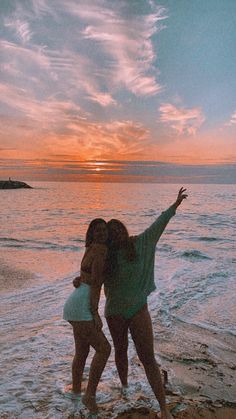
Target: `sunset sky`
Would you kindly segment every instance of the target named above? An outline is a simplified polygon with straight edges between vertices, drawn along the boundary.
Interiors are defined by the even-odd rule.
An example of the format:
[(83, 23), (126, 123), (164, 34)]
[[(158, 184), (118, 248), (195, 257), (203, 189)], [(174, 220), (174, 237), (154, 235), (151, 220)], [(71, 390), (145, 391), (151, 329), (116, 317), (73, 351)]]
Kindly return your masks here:
[(187, 177), (195, 182), (211, 180), (236, 183), (236, 0), (106, 0), (1, 0), (0, 6), (0, 179), (10, 177), (33, 180), (87, 180), (137, 179), (170, 181)]

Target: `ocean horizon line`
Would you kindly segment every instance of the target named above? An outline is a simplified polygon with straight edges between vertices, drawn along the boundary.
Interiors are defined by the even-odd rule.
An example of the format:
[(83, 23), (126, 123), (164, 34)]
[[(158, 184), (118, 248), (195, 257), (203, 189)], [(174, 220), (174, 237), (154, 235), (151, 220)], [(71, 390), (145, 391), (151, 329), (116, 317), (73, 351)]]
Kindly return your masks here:
[[(69, 179), (71, 180), (65, 179), (38, 179), (18, 178), (16, 179), (14, 178), (15, 181), (19, 181), (38, 183), (98, 183), (105, 184), (109, 183), (113, 184), (152, 184), (181, 185), (179, 184), (192, 185), (236, 185), (236, 181), (231, 181), (222, 180), (221, 182), (217, 181), (201, 181), (203, 182), (193, 180), (189, 181), (188, 179), (182, 179), (174, 181), (173, 180), (169, 181), (163, 180), (152, 180), (148, 179), (140, 180), (142, 179), (135, 180), (129, 179), (125, 180), (117, 179), (106, 180), (102, 179), (101, 180), (93, 179)], [(1, 179), (4, 180), (6, 179)]]

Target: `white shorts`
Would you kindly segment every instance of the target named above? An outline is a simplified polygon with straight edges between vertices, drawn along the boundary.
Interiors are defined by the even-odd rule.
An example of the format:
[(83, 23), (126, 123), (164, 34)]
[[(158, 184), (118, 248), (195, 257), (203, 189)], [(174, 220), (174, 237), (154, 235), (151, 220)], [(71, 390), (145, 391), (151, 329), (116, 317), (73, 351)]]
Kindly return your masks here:
[(90, 310), (90, 286), (82, 282), (79, 287), (75, 289), (65, 302), (63, 313), (63, 319), (69, 321), (89, 321), (94, 319)]

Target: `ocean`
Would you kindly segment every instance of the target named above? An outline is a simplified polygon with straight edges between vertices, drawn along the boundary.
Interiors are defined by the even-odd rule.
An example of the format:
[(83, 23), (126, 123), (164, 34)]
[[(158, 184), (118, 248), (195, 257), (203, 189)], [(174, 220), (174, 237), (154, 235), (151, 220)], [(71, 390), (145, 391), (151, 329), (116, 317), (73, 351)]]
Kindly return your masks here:
[[(0, 418), (64, 418), (73, 413), (75, 408), (62, 394), (63, 386), (71, 382), (71, 363), (74, 350), (71, 326), (62, 319), (63, 303), (72, 290), (72, 280), (79, 272), (81, 259), (83, 254), (85, 233), (89, 222), (98, 216), (105, 219), (118, 218), (126, 224), (131, 235), (139, 234), (152, 223), (158, 215), (175, 201), (180, 185), (168, 184), (32, 182), (33, 189), (11, 190), (0, 190), (1, 203), (0, 218), (0, 280), (1, 290), (0, 323), (1, 327), (0, 338), (1, 349)], [(200, 185), (184, 185), (189, 195), (170, 222), (157, 245), (155, 267), (156, 291), (149, 296), (149, 305), (155, 331), (155, 339), (165, 340), (178, 332), (178, 324), (186, 324), (204, 333), (215, 333), (236, 337), (235, 317), (236, 273), (235, 233), (236, 217), (236, 185)], [(119, 384), (112, 354), (103, 375), (98, 397), (103, 404), (112, 400), (111, 390), (116, 388)], [(141, 370), (136, 360), (136, 367), (130, 370), (130, 382), (136, 392), (137, 373), (143, 379)], [(129, 348), (130, 363), (137, 358), (131, 341)], [(118, 402), (110, 417), (124, 408)], [(165, 357), (157, 353), (157, 359), (165, 365)], [(102, 314), (104, 306), (104, 294), (99, 305)], [(104, 319), (104, 333), (111, 339)], [(89, 367), (89, 361), (85, 370), (85, 382)], [(142, 390), (149, 395), (149, 391), (146, 387)], [(79, 418), (84, 416), (81, 409)]]

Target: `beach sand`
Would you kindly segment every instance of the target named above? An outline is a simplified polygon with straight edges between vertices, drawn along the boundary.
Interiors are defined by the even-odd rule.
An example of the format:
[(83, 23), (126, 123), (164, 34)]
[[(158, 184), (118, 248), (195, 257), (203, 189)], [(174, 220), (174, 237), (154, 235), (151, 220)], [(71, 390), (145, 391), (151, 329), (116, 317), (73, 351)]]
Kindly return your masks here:
[[(236, 419), (236, 409), (232, 408), (219, 408), (217, 409), (213, 407), (208, 408), (204, 408), (196, 406), (190, 406), (183, 411), (172, 415), (176, 419)], [(118, 415), (117, 418), (122, 419), (144, 419), (142, 418), (156, 419), (158, 418), (157, 414), (149, 409), (145, 408), (141, 408), (139, 409), (132, 409), (128, 412)]]
[(8, 263), (4, 260), (0, 259), (0, 284), (1, 294), (5, 293), (22, 288), (26, 282), (27, 286), (34, 285), (35, 279), (35, 275), (31, 272), (24, 269), (20, 269), (17, 267), (13, 267), (7, 264)]
[[(168, 373), (168, 382), (166, 389), (168, 407), (175, 419), (236, 419), (236, 338), (232, 335), (204, 329), (194, 325), (175, 320), (172, 325), (169, 334), (163, 334), (159, 339), (157, 327), (154, 322), (155, 345), (156, 353), (162, 366)], [(128, 401), (126, 405), (133, 404), (114, 417), (124, 419), (158, 418), (158, 410), (150, 407), (150, 401), (143, 394), (136, 392)], [(109, 413), (114, 411), (114, 404), (101, 406), (104, 410), (101, 417), (109, 417)], [(106, 409), (107, 415), (103, 414)]]

